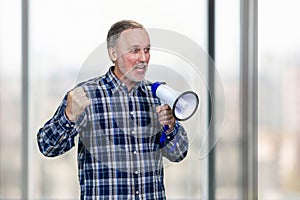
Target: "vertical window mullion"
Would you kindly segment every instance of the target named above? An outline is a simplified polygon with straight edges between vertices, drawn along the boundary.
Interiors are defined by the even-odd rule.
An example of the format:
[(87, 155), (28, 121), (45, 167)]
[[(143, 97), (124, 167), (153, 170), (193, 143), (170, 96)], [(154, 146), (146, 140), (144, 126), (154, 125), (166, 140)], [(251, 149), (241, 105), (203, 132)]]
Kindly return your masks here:
[(21, 32), (22, 36), (21, 35), (22, 41), (22, 54), (22, 92), (21, 90), (22, 96), (21, 104), (22, 114), (22, 132), (21, 130), (22, 136), (22, 171), (22, 199), (28, 199), (28, 121), (29, 123), (28, 116), (28, 81), (28, 0), (22, 0), (22, 34)]
[(242, 166), (241, 171), (242, 199), (258, 199), (257, 181), (258, 177), (257, 170), (257, 143), (258, 109), (257, 102), (258, 94), (257, 82), (258, 78), (257, 69), (258, 65), (257, 56), (258, 51), (257, 42), (257, 0), (253, 0), (245, 1), (241, 1), (241, 68), (240, 66), (241, 71), (240, 75), (241, 89), (240, 93), (241, 95), (241, 117), (242, 121), (241, 126), (242, 139), (241, 144), (241, 161)]
[[(214, 115), (215, 115), (214, 111), (215, 105), (215, 87), (214, 80), (215, 82), (214, 66), (210, 66), (214, 64), (215, 58), (215, 1), (213, 0), (208, 0), (208, 53), (210, 57), (210, 59), (214, 62), (209, 62), (208, 67), (208, 86), (209, 90), (208, 99), (208, 124), (210, 128), (209, 129), (209, 146), (213, 146), (213, 144), (215, 140), (215, 125), (213, 120), (211, 120)], [(216, 185), (215, 174), (215, 148), (212, 148), (208, 155), (208, 191), (208, 199), (213, 200), (215, 199), (215, 189)]]

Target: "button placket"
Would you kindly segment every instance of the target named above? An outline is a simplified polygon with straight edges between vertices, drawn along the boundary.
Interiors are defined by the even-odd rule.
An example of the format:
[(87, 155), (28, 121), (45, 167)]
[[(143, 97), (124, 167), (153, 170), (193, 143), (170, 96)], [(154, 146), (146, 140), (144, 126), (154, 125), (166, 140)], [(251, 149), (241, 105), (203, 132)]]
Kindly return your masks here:
[[(134, 93), (130, 92), (128, 94), (128, 103), (130, 122), (130, 126), (131, 134), (134, 135), (136, 134), (135, 128), (136, 124), (135, 120), (137, 120), (135, 115), (134, 104), (132, 98), (133, 100), (133, 94)], [(139, 170), (135, 169), (137, 170), (133, 170), (134, 188), (135, 199), (139, 199), (139, 193), (140, 195), (139, 187), (139, 183), (138, 185), (139, 179)], [(132, 144), (133, 146), (132, 153), (134, 158), (133, 158), (134, 160), (138, 159), (138, 150), (137, 150), (135, 145), (138, 145), (136, 144)]]
[(135, 121), (134, 116), (133, 105), (130, 94), (132, 93), (129, 93), (128, 100), (128, 104), (129, 118), (130, 132), (133, 136), (135, 134), (134, 127), (134, 119)]

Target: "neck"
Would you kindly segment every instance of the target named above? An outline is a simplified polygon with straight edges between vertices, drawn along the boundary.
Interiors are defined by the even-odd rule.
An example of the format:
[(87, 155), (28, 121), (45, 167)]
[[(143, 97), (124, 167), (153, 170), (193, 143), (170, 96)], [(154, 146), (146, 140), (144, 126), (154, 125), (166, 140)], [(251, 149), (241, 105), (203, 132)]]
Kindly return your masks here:
[(118, 67), (114, 66), (113, 70), (112, 71), (117, 78), (123, 83), (125, 84), (129, 92), (136, 84), (136, 82), (130, 80), (120, 71)]

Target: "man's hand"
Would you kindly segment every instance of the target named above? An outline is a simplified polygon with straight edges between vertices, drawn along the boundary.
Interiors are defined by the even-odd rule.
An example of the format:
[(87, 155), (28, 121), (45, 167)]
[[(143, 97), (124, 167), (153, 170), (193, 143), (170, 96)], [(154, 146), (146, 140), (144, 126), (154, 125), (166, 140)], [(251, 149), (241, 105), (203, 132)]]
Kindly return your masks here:
[(83, 88), (82, 87), (78, 87), (69, 92), (69, 93), (67, 97), (67, 104), (66, 108), (65, 113), (68, 119), (73, 122), (77, 120), (77, 119), (83, 112), (85, 108), (91, 104), (91, 101), (87, 96)]
[(175, 124), (175, 119), (172, 112), (171, 108), (166, 104), (164, 104), (164, 105), (156, 107), (156, 112), (158, 113), (159, 119), (158, 119), (161, 125), (163, 126), (168, 125), (169, 129), (165, 132), (167, 133), (171, 132), (174, 128)]

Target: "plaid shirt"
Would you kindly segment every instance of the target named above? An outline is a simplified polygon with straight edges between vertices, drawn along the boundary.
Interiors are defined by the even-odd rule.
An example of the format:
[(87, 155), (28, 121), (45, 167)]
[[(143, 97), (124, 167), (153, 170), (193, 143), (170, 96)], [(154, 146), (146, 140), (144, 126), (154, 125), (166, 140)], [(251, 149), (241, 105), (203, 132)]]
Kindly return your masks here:
[(65, 113), (67, 94), (54, 115), (39, 131), (37, 135), (37, 139), (40, 151), (46, 156), (52, 157), (60, 155), (71, 149), (75, 144), (74, 139), (79, 133), (78, 148), (78, 167), (81, 195), (81, 199), (140, 199), (151, 200), (166, 199), (164, 185), (163, 156), (173, 162), (179, 162), (186, 156), (188, 149), (188, 143), (187, 134), (179, 122), (176, 122), (174, 130), (168, 134), (164, 142), (160, 141), (162, 134), (161, 126), (158, 121), (158, 116), (156, 112), (156, 106), (160, 105), (159, 99), (153, 96), (151, 92), (151, 84), (146, 81), (142, 81), (129, 91), (123, 83), (116, 78), (110, 69), (105, 75), (82, 83), (77, 86), (83, 87), (88, 96), (91, 100), (91, 105), (86, 108), (84, 112), (75, 123), (70, 121), (66, 118)]

